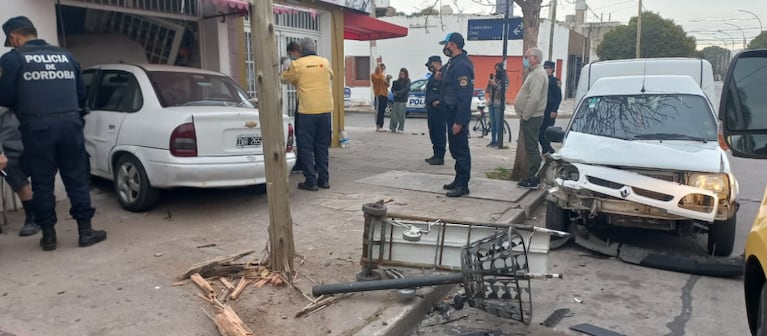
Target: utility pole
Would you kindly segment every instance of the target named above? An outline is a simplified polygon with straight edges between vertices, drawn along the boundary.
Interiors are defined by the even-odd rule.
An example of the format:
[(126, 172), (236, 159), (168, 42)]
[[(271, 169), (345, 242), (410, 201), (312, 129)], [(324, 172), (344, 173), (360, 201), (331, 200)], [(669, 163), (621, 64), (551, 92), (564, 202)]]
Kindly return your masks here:
[(548, 60), (552, 62), (553, 55), (553, 51), (554, 35), (555, 25), (556, 21), (557, 0), (553, 0), (552, 2), (551, 13), (551, 25), (549, 41)]
[(278, 66), (280, 63), (277, 58), (276, 41), (273, 22), (273, 0), (260, 0), (252, 2), (250, 18), (252, 33), (252, 46), (262, 46), (253, 49), (258, 87), (260, 129), (263, 137), (263, 151), (266, 169), (267, 193), (269, 212), (269, 251), (268, 262), (270, 269), (282, 273), (288, 279), (292, 279), (295, 250), (291, 214), (288, 199), (288, 183), (286, 154), (285, 150), (286, 146), (283, 128), (283, 124)]
[[(509, 24), (509, 15), (510, 7), (512, 4), (512, 0), (505, 0), (505, 8), (502, 39), (503, 38), (502, 64), (503, 71), (503, 75), (501, 79), (501, 101), (500, 112), (495, 112), (501, 114), (501, 124), (495, 126), (498, 131), (498, 148), (503, 150), (504, 146), (503, 144), (504, 138), (504, 125), (503, 121), (505, 118), (506, 92), (507, 80), (507, 58), (508, 54)], [(495, 80), (498, 80), (497, 76)]]
[(641, 58), (641, 34), (642, 26), (641, 28), (642, 18), (642, 11), (643, 7), (642, 4), (642, 0), (639, 0), (638, 10), (637, 25), (636, 49), (636, 58)]

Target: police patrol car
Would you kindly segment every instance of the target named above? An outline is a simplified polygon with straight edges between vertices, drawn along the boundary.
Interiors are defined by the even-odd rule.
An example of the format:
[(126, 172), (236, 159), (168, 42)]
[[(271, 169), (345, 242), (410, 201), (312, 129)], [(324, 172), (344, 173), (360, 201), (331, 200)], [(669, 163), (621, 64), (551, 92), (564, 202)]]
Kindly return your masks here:
[[(429, 76), (425, 78), (421, 79), (412, 82), (408, 99), (406, 106), (406, 115), (421, 114), (426, 114), (425, 93), (426, 84)], [(484, 90), (475, 88), (474, 91), (474, 96), (472, 99), (472, 111), (477, 111), (486, 107)], [(385, 116), (390, 116), (394, 99), (393, 94), (389, 92), (387, 108), (386, 107)]]

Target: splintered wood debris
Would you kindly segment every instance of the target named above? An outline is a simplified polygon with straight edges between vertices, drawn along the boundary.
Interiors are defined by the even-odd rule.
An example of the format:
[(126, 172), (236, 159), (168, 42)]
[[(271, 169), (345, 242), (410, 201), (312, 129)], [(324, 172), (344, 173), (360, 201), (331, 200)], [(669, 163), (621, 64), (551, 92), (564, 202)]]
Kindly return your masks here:
[[(194, 293), (198, 297), (209, 304), (216, 314), (211, 314), (208, 310), (202, 309), (206, 314), (216, 325), (222, 336), (245, 336), (256, 335), (242, 321), (230, 303), (241, 297), (249, 286), (261, 288), (267, 285), (278, 287), (289, 286), (306, 298), (310, 303), (294, 315), (296, 318), (305, 317), (325, 308), (343, 298), (350, 296), (352, 294), (344, 294), (337, 296), (323, 296), (316, 298), (304, 292), (295, 284), (298, 280), (298, 272), (290, 279), (279, 272), (274, 272), (264, 266), (256, 259), (247, 262), (238, 260), (255, 252), (251, 249), (228, 256), (219, 257), (196, 264), (180, 276), (180, 281), (175, 282), (170, 286), (180, 286), (189, 283), (186, 279), (191, 280), (202, 292)], [(304, 277), (312, 282), (317, 282), (304, 274)]]

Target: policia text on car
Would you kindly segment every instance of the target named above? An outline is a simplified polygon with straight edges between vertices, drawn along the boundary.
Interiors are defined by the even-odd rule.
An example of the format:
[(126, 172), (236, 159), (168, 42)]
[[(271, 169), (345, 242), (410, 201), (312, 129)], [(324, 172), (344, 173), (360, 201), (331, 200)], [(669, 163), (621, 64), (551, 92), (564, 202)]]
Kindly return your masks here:
[(55, 250), (57, 242), (55, 227), (57, 220), (55, 205), (54, 186), (56, 172), (60, 174), (71, 204), (70, 214), (78, 222), (79, 246), (84, 247), (106, 240), (106, 232), (92, 229), (91, 220), (96, 210), (92, 208), (88, 182), (89, 171), (84, 141), (82, 111), (84, 111), (86, 92), (79, 65), (73, 56), (67, 51), (51, 45), (37, 37), (37, 30), (27, 17), (13, 17), (1, 26), (6, 36), (5, 46), (15, 48), (0, 57), (0, 105), (12, 109), (18, 116), (24, 149), (23, 162), (28, 171), (32, 181), (34, 218), (44, 233), (39, 245), (46, 251)]

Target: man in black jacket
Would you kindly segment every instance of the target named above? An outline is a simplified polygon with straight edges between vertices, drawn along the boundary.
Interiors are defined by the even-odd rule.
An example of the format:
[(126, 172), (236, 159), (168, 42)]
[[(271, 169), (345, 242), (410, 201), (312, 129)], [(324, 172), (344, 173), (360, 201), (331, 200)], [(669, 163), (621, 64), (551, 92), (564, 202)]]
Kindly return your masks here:
[(444, 165), (444, 156), (446, 151), (447, 133), (444, 113), (440, 105), (441, 88), (442, 84), (441, 76), (436, 76), (442, 67), (442, 62), (441, 57), (435, 55), (428, 58), (426, 66), (431, 73), (426, 85), (425, 98), (425, 102), (427, 110), (427, 120), (430, 138), (432, 143), (433, 151), (433, 155), (425, 161), (431, 165)]
[(551, 61), (546, 61), (544, 64), (544, 68), (549, 78), (548, 91), (548, 98), (544, 114), (544, 118), (539, 133), (539, 142), (541, 145), (543, 154), (552, 153), (556, 152), (551, 146), (550, 142), (545, 139), (545, 130), (549, 127), (554, 125), (560, 104), (562, 99), (561, 84), (560, 80), (553, 75), (555, 70), (555, 63)]

